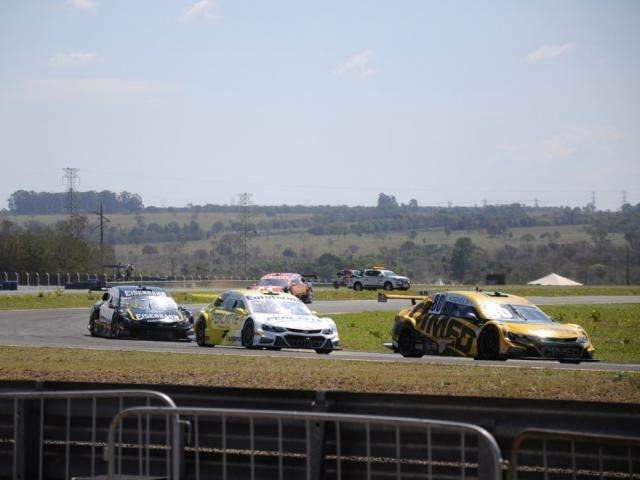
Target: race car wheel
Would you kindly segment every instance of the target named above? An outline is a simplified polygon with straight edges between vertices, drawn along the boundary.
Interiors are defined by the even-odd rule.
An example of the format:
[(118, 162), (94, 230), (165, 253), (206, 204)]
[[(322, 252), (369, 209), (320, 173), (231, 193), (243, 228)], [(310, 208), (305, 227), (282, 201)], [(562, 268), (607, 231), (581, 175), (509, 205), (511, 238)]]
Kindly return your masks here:
[(488, 327), (482, 332), (478, 341), (478, 358), (482, 360), (504, 360), (504, 358), (500, 356), (500, 335), (498, 331), (495, 327)]
[(310, 290), (305, 299), (304, 303), (307, 304), (311, 304), (313, 303), (314, 295), (313, 290)]
[(247, 320), (244, 325), (241, 334), (241, 338), (242, 346), (249, 349), (253, 348), (254, 324), (252, 320)]
[(388, 291), (392, 290), (393, 286), (391, 282), (385, 282), (384, 285), (384, 290)]
[(330, 349), (315, 349), (316, 353), (319, 354), (330, 354), (332, 350)]
[(363, 286), (362, 283), (358, 282), (355, 282), (353, 288), (356, 291), (361, 291), (363, 290)]
[(118, 316), (114, 315), (111, 322), (110, 329), (110, 337), (113, 338), (118, 338), (120, 334), (119, 325), (119, 321)]
[(196, 324), (195, 332), (196, 340), (197, 345), (201, 347), (207, 346), (206, 343), (206, 326), (204, 321), (200, 319)]
[(398, 339), (398, 350), (400, 354), (404, 357), (409, 358), (419, 358), (423, 356), (423, 350), (416, 350), (416, 334), (414, 330), (408, 327), (405, 327), (400, 331)]
[(90, 335), (93, 336), (97, 336), (95, 321), (97, 318), (96, 311), (94, 310), (91, 315), (90, 318), (89, 323), (89, 327)]

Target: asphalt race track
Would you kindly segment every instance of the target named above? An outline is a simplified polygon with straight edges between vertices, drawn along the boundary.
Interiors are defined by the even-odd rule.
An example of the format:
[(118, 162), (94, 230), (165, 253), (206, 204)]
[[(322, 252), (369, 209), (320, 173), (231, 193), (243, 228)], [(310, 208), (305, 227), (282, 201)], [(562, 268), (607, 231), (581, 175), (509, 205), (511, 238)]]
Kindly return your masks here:
[[(87, 328), (88, 308), (0, 311), (0, 345), (13, 346), (57, 347), (158, 352), (193, 353), (212, 355), (241, 355), (258, 357), (262, 356), (316, 359), (322, 361), (327, 359), (387, 362), (400, 362), (479, 366), (543, 368), (574, 370), (591, 370), (625, 372), (640, 372), (640, 364), (614, 364), (601, 362), (583, 363), (577, 365), (546, 361), (509, 360), (505, 362), (476, 361), (472, 359), (449, 357), (426, 356), (420, 359), (406, 359), (397, 354), (348, 351), (337, 351), (328, 356), (321, 356), (312, 351), (283, 350), (279, 351), (252, 350), (230, 347), (200, 348), (193, 342), (178, 342), (99, 338), (90, 336)], [(382, 309), (396, 311), (408, 303), (405, 301), (391, 301), (387, 304), (364, 300), (352, 301), (319, 301), (314, 303), (312, 307), (322, 313), (353, 312)], [(640, 303), (640, 297), (547, 297), (543, 300), (553, 300), (554, 304), (615, 303)], [(545, 305), (542, 298), (532, 299), (536, 304)], [(197, 312), (202, 305), (191, 305), (192, 311)], [(626, 301), (615, 301), (619, 298)]]

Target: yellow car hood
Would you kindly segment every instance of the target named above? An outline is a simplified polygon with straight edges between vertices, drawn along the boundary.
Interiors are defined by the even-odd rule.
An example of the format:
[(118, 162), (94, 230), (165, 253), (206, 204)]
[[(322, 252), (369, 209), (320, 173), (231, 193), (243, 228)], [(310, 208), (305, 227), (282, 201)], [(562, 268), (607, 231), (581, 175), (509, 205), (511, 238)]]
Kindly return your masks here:
[(582, 334), (582, 329), (576, 325), (566, 324), (534, 323), (512, 322), (503, 322), (503, 324), (510, 332), (518, 334), (536, 336), (544, 338), (552, 338), (565, 339), (574, 338)]

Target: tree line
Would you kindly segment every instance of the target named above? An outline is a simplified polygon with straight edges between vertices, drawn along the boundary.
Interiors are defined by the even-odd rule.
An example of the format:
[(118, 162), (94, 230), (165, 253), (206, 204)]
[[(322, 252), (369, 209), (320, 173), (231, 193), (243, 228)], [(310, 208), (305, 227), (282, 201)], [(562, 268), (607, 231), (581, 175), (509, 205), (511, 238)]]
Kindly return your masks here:
[[(99, 211), (101, 203), (105, 213), (134, 213), (142, 211), (144, 207), (141, 197), (137, 194), (124, 191), (119, 193), (105, 190), (99, 192), (93, 191), (73, 192), (73, 208), (75, 212), (83, 213)], [(19, 190), (12, 193), (8, 201), (9, 213), (19, 215), (58, 214), (69, 213), (69, 195), (65, 192), (40, 192)]]

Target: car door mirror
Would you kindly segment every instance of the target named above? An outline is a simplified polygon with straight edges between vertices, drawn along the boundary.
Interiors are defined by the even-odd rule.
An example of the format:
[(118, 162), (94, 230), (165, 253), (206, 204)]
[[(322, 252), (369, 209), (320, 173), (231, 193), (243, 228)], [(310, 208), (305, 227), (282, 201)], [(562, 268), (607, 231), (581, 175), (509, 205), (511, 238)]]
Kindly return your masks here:
[(221, 297), (219, 297), (213, 302), (213, 306), (215, 307), (219, 307), (221, 306), (223, 301)]
[(102, 296), (102, 301), (107, 301), (109, 299), (109, 295), (106, 291)]
[(239, 316), (245, 316), (247, 312), (246, 311), (245, 309), (239, 307), (234, 309), (235, 314), (236, 314)]

